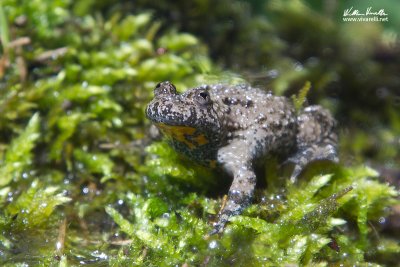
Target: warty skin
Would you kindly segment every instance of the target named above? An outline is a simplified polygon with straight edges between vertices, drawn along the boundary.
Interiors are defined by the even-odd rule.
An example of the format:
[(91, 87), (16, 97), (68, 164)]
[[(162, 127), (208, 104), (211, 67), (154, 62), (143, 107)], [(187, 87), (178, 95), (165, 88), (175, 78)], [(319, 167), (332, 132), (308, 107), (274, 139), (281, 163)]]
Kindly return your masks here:
[(325, 159), (338, 162), (336, 147), (337, 147), (336, 122), (328, 111), (318, 105), (306, 107), (298, 115), (290, 100), (284, 97), (275, 96), (260, 89), (245, 85), (205, 85), (190, 89), (182, 94), (178, 94), (175, 87), (172, 83), (165, 81), (157, 85), (154, 91), (154, 98), (148, 105), (146, 109), (146, 115), (159, 129), (165, 136), (174, 149), (198, 163), (212, 167), (219, 167), (233, 177), (233, 181), (228, 193), (228, 198), (226, 204), (219, 214), (218, 219), (211, 234), (220, 233), (231, 216), (238, 215), (251, 203), (256, 183), (256, 177), (253, 166), (256, 160), (265, 156), (273, 154), (279, 156), (294, 164), (294, 169), (290, 179), (295, 180), (307, 164), (311, 161)]

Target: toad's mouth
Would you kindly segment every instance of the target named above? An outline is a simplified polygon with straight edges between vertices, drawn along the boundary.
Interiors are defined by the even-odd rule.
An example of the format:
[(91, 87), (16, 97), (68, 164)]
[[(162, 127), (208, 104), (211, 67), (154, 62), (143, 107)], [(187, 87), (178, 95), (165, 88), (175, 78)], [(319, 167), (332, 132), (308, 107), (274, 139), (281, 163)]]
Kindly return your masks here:
[(169, 125), (162, 123), (156, 123), (157, 128), (166, 136), (186, 145), (190, 149), (192, 150), (198, 147), (209, 143), (209, 141), (205, 135), (193, 127), (187, 126)]

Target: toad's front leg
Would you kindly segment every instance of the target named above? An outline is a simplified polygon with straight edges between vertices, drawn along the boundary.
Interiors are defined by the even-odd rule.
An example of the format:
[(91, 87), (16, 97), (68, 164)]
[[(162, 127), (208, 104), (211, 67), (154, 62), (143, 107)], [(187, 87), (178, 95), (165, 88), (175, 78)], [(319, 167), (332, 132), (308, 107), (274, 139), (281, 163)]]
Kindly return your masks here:
[(228, 222), (230, 217), (240, 214), (246, 207), (250, 205), (253, 196), (256, 183), (256, 176), (252, 168), (252, 163), (251, 152), (246, 143), (242, 141), (243, 142), (234, 142), (227, 146), (220, 149), (218, 153), (218, 160), (219, 162), (227, 172), (233, 176), (233, 181), (229, 190), (227, 202), (223, 209), (220, 212), (218, 216), (218, 221), (214, 224), (214, 228), (210, 234), (214, 234), (222, 232), (226, 223)]

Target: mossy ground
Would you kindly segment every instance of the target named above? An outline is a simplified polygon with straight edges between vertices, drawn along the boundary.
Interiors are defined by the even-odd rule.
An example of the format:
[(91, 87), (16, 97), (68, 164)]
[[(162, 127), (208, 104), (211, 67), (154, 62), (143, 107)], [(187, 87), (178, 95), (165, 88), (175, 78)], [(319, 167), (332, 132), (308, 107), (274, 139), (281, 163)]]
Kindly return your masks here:
[[(391, 37), (397, 33), (370, 23), (365, 28), (337, 23), (335, 19), (319, 15), (298, 1), (286, 1), (286, 7), (274, 1), (266, 8), (272, 18), (251, 15), (251, 8), (264, 6), (263, 1), (233, 2), (224, 14), (232, 18), (238, 28), (232, 33), (232, 24), (215, 23), (210, 31), (221, 38), (204, 43), (194, 35), (180, 31), (183, 26), (177, 21), (172, 24), (165, 20), (170, 13), (182, 11), (178, 17), (210, 16), (210, 22), (222, 16), (223, 1), (212, 9), (210, 0), (197, 3), (204, 14), (186, 12), (186, 5), (169, 6), (167, 16), (161, 17), (163, 5), (153, 9), (138, 1), (137, 6), (109, 1), (27, 1), (3, 0), (0, 5), (0, 30), (1, 46), (0, 71), (0, 265), (5, 266), (89, 265), (100, 266), (267, 266), (298, 265), (326, 266), (339, 265), (392, 265), (397, 263), (400, 251), (398, 231), (382, 232), (392, 207), (397, 203), (398, 190), (382, 181), (379, 173), (367, 165), (367, 161), (378, 168), (399, 170), (400, 150), (400, 114), (398, 110), (398, 73), (399, 51)], [(268, 185), (258, 189), (256, 201), (240, 216), (233, 218), (222, 236), (207, 236), (230, 181), (218, 181), (219, 174), (184, 160), (163, 142), (153, 142), (149, 136), (149, 124), (144, 115), (144, 107), (152, 97), (152, 90), (159, 81), (172, 80), (180, 89), (204, 83), (224, 82), (235, 83), (246, 80), (272, 88), (278, 94), (299, 94), (294, 99), (297, 106), (301, 106), (309, 89), (310, 101), (319, 102), (330, 108), (338, 118), (341, 129), (342, 164), (320, 163), (311, 164), (297, 184), (290, 183), (272, 159), (265, 164), (265, 177), (259, 177), (260, 183)], [(190, 20), (186, 27), (207, 42), (200, 20)], [(242, 76), (220, 69), (215, 61), (243, 72)], [(303, 43), (297, 43), (293, 36), (303, 35)]]

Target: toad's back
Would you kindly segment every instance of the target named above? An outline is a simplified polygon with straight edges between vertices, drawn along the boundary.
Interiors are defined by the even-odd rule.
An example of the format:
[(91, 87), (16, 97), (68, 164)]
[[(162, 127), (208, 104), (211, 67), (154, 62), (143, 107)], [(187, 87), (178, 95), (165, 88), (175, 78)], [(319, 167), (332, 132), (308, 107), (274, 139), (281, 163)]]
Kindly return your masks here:
[(231, 86), (217, 85), (209, 86), (210, 96), (221, 123), (221, 130), (226, 131), (226, 140), (228, 144), (236, 139), (244, 140), (242, 145), (254, 148), (250, 156), (257, 157), (262, 155), (266, 152), (283, 154), (292, 150), (296, 143), (297, 125), (297, 119), (293, 105), (284, 97), (275, 96), (262, 90), (245, 85)]

